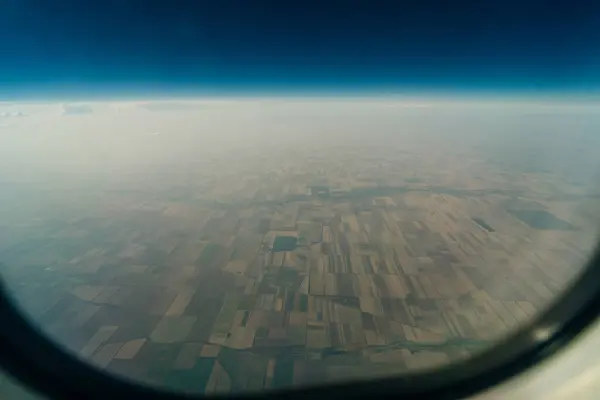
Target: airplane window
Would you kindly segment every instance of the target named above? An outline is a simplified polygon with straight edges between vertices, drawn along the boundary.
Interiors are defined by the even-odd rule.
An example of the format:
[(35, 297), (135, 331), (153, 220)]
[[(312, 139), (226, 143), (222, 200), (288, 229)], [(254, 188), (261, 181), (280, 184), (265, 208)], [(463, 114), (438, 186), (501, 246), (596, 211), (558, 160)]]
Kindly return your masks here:
[[(339, 65), (358, 60), (353, 52), (327, 56), (312, 42), (292, 43), (301, 58), (271, 42), (267, 53), (282, 51), (280, 65), (266, 67), (267, 51), (255, 59), (223, 37), (209, 36), (230, 49), (221, 53), (224, 72), (202, 70), (212, 78), (197, 90), (178, 90), (199, 79), (188, 65), (202, 65), (203, 60), (173, 52), (155, 36), (156, 55), (141, 48), (115, 54), (120, 70), (94, 53), (90, 62), (68, 58), (76, 66), (63, 73), (66, 55), (82, 52), (75, 42), (59, 61), (48, 56), (49, 72), (36, 84), (12, 82), (0, 84), (0, 272), (16, 305), (41, 332), (64, 350), (102, 370), (142, 384), (190, 393), (238, 393), (391, 376), (440, 367), (475, 356), (539, 316), (578, 277), (596, 245), (600, 223), (600, 135), (600, 103), (553, 83), (549, 76), (540, 95), (521, 81), (541, 68), (528, 66), (527, 73), (494, 84), (495, 70), (482, 62), (478, 67), (484, 77), (475, 84), (456, 70), (469, 64), (460, 57), (450, 60), (451, 83), (417, 71), (426, 58), (410, 46), (401, 47), (410, 57), (386, 61), (395, 65), (414, 59), (414, 68), (397, 72), (405, 81), (383, 92), (397, 76), (367, 64), (350, 72)], [(183, 81), (174, 83), (143, 64), (159, 60), (176, 58), (169, 66)], [(365, 59), (384, 63), (378, 52), (361, 43)], [(183, 31), (172, 38), (196, 36), (193, 24), (176, 23)], [(81, 66), (83, 86), (63, 83)], [(360, 81), (367, 73), (382, 73), (381, 82)], [(226, 67), (236, 57), (247, 62), (238, 69)], [(4, 67), (18, 77), (17, 61)], [(123, 83), (141, 74), (133, 89)], [(115, 50), (116, 39), (98, 45)], [(337, 67), (345, 83), (335, 84)], [(106, 65), (107, 73), (95, 71), (96, 65)], [(289, 64), (307, 64), (300, 72)], [(511, 60), (519, 66), (520, 53)]]

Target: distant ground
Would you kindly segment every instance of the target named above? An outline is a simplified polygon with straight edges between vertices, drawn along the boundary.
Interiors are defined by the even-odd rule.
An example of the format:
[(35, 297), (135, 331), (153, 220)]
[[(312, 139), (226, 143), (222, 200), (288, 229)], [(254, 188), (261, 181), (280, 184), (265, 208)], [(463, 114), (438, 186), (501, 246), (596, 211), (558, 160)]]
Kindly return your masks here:
[[(199, 156), (139, 169), (123, 166), (120, 172), (103, 172), (84, 179), (45, 181), (5, 179), (0, 201), (0, 257), (2, 272), (23, 308), (54, 340), (98, 367), (149, 383), (198, 392), (225, 392), (308, 384), (326, 380), (400, 373), (447, 363), (478, 352), (543, 309), (577, 273), (592, 249), (597, 227), (598, 196), (590, 186), (575, 185), (559, 166), (572, 162), (556, 160), (547, 167), (522, 172), (506, 159), (517, 155), (505, 151), (497, 158), (476, 140), (431, 140), (423, 135), (407, 144), (400, 140), (328, 141), (313, 137), (295, 145), (269, 138), (244, 152), (210, 158), (200, 147), (193, 149)], [(161, 126), (160, 144), (139, 141), (138, 151), (156, 152), (171, 150), (168, 130)], [(169, 115), (192, 107), (160, 104), (143, 107)], [(94, 118), (86, 114), (69, 116), (69, 125), (74, 118)]]

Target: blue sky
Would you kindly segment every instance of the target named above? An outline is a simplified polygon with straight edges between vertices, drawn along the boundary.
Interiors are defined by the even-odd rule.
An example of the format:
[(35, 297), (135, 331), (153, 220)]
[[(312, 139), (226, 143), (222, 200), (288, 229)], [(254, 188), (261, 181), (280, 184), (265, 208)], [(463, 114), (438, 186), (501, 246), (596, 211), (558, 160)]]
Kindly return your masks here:
[(507, 1), (499, 2), (461, 1), (457, 2), (423, 1), (408, 5), (398, 1), (361, 1), (345, 0), (290, 2), (260, 0), (246, 1), (194, 2), (139, 1), (5, 0), (0, 18), (0, 99), (72, 95), (99, 97), (120, 94), (275, 93), (312, 92), (458, 93), (552, 95), (596, 96), (600, 91), (600, 7), (588, 2)]

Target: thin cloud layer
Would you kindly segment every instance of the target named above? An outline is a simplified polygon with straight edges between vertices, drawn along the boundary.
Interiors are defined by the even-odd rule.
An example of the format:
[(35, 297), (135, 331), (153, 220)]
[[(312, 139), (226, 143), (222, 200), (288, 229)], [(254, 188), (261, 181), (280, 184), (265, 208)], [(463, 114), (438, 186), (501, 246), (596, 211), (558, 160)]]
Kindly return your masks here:
[(26, 114), (20, 111), (6, 111), (4, 112), (0, 112), (0, 118), (7, 118), (18, 117), (22, 117), (26, 116)]
[(62, 104), (62, 115), (81, 115), (92, 114), (93, 110), (91, 106), (85, 105), (84, 105)]
[(152, 102), (139, 105), (139, 107), (153, 112), (170, 111), (176, 111), (191, 110), (196, 109), (202, 107), (202, 104), (195, 103), (191, 102)]

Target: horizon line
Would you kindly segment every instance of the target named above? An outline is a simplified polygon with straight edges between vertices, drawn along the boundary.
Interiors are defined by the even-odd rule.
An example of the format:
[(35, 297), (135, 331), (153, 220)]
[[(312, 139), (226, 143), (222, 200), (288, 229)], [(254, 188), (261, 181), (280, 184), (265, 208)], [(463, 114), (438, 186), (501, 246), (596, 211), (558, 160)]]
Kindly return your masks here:
[(182, 99), (261, 98), (392, 98), (413, 99), (492, 100), (504, 100), (564, 101), (600, 102), (600, 87), (589, 86), (585, 89), (581, 87), (545, 88), (475, 87), (421, 87), (409, 85), (345, 85), (337, 86), (308, 84), (303, 86), (287, 85), (244, 85), (206, 86), (153, 83), (143, 84), (134, 83), (127, 85), (111, 84), (101, 85), (90, 83), (78, 84), (74, 82), (61, 85), (33, 84), (21, 88), (0, 85), (0, 102), (31, 101), (111, 101), (120, 100), (141, 101), (151, 99)]
[(504, 104), (557, 105), (600, 105), (600, 95), (566, 95), (562, 92), (551, 96), (547, 93), (531, 95), (516, 93), (462, 93), (451, 94), (446, 92), (442, 93), (395, 93), (357, 92), (327, 92), (317, 93), (295, 92), (260, 93), (256, 92), (250, 93), (169, 93), (127, 94), (121, 95), (117, 94), (62, 96), (55, 95), (47, 96), (29, 96), (21, 98), (5, 98), (0, 95), (0, 105), (44, 103), (103, 103), (118, 102), (125, 103), (166, 102), (246, 101), (292, 100), (325, 101), (393, 101), (417, 108), (443, 103), (465, 104), (474, 103), (483, 105), (500, 103)]

